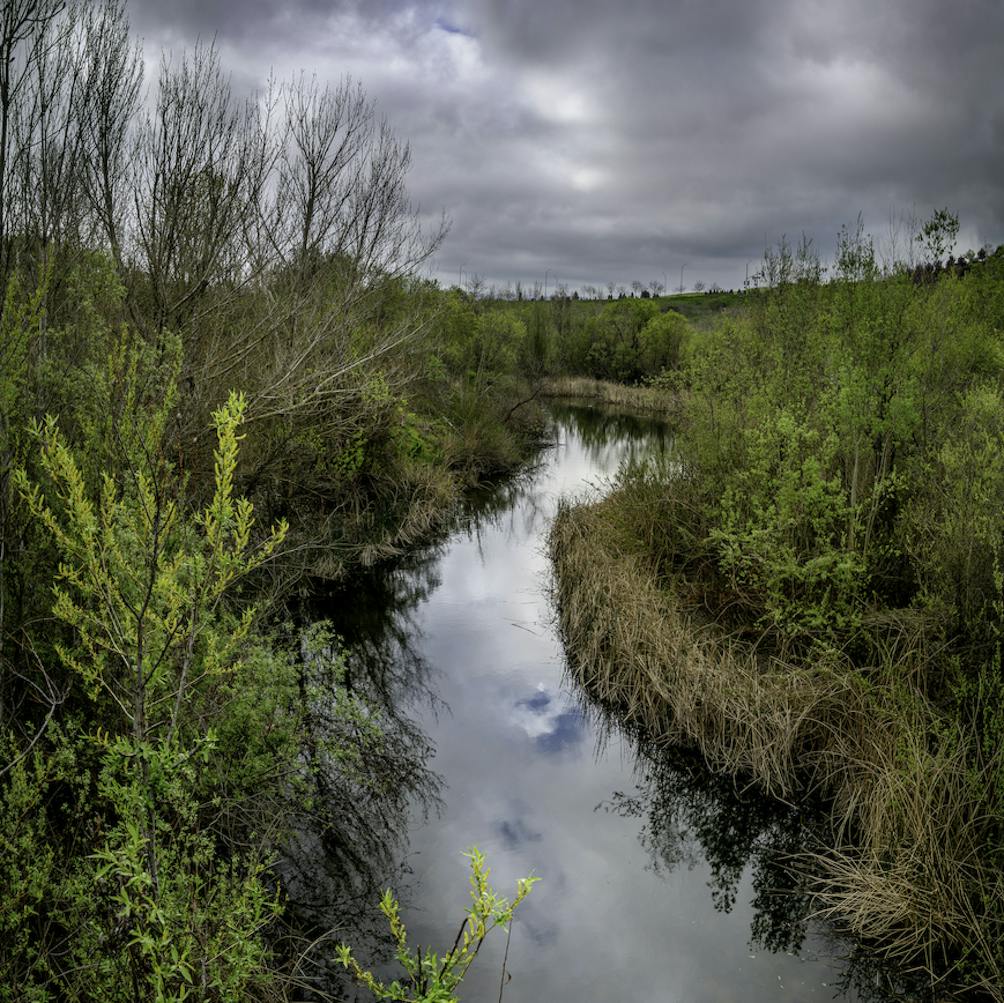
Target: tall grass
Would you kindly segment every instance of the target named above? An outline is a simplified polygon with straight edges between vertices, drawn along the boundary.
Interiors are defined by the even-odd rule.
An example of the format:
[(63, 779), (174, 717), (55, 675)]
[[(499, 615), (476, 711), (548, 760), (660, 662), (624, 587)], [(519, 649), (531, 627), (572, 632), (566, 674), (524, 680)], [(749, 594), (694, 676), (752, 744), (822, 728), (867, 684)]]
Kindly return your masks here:
[(551, 535), (560, 622), (574, 676), (594, 696), (656, 740), (695, 748), (718, 770), (754, 780), (769, 794), (787, 801), (815, 793), (832, 805), (832, 850), (807, 857), (802, 863), (813, 875), (822, 913), (841, 920), (905, 967), (923, 970), (934, 980), (947, 977), (1002, 999), (1004, 916), (999, 909), (980, 907), (1000, 891), (1000, 876), (982, 858), (988, 832), (981, 792), (968, 767), (965, 740), (948, 719), (916, 692), (907, 692), (882, 679), (849, 672), (838, 656), (800, 665), (728, 635), (690, 612), (694, 597), (681, 579), (668, 584), (649, 557), (644, 531), (624, 521), (625, 499), (616, 495), (590, 507), (561, 507)]
[(678, 413), (680, 406), (679, 396), (666, 389), (652, 386), (631, 386), (606, 380), (580, 376), (563, 376), (547, 380), (544, 384), (541, 396), (545, 398), (567, 399), (592, 402), (623, 409), (669, 415)]

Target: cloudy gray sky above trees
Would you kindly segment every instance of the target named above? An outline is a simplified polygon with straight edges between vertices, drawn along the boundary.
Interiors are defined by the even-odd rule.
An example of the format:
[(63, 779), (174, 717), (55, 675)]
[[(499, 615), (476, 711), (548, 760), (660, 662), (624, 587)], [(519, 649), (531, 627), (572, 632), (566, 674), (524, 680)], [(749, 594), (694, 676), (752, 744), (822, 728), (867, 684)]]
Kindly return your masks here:
[(154, 69), (160, 49), (215, 37), (225, 65), (241, 89), (305, 71), (336, 83), (346, 73), (361, 82), (397, 134), (413, 146), (410, 192), (431, 219), (445, 209), (453, 226), (431, 268), (446, 283), (476, 272), (490, 282), (617, 283), (667, 281), (670, 287), (699, 280), (737, 286), (769, 242), (808, 234), (824, 257), (831, 256), (839, 227), (861, 214), (880, 246), (890, 244), (890, 218), (948, 205), (961, 216), (960, 248), (1004, 241), (1004, 4), (999, 0), (581, 0), (358, 0), (130, 0), (130, 15)]

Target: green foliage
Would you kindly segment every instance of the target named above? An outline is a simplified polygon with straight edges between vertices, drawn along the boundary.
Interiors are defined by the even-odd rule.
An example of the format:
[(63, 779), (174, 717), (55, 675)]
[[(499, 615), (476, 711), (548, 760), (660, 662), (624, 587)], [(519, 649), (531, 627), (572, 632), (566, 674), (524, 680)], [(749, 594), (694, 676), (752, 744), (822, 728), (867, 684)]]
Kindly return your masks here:
[[(51, 610), (67, 632), (53, 645), (71, 680), (91, 701), (92, 732), (63, 740), (63, 760), (94, 759), (94, 786), (79, 789), (76, 810), (101, 821), (88, 855), (70, 858), (58, 874), (31, 866), (54, 900), (59, 925), (70, 932), (58, 975), (69, 998), (135, 999), (175, 1000), (196, 996), (238, 1000), (267, 969), (261, 931), (277, 915), (278, 903), (266, 880), (267, 859), (257, 852), (220, 857), (219, 835), (202, 824), (203, 771), (221, 754), (215, 724), (226, 705), (228, 691), (244, 673), (256, 615), (252, 606), (233, 616), (223, 602), (237, 581), (271, 559), (286, 532), (281, 522), (261, 541), (253, 541), (253, 505), (233, 493), (245, 401), (236, 393), (216, 413), (215, 490), (205, 509), (187, 514), (180, 482), (164, 455), (165, 425), (174, 401), (170, 389), (161, 405), (143, 421), (120, 426), (118, 464), (92, 487), (53, 417), (32, 426), (42, 483), (32, 481), (22, 466), (14, 479), (33, 518), (48, 533), (59, 557)], [(51, 781), (46, 759), (39, 753), (32, 760), (36, 787), (27, 787), (25, 764), (15, 773), (3, 815), (8, 824), (19, 801), (33, 794), (40, 809)], [(24, 853), (29, 835), (41, 842), (40, 830), (22, 833), (13, 846)], [(135, 356), (128, 367), (132, 387), (140, 364)], [(37, 944), (38, 966), (51, 964)]]
[[(0, 197), (26, 208), (4, 238), (0, 309), (0, 888), (0, 1000), (242, 1000), (285, 996), (277, 971), (296, 963), (289, 931), (277, 932), (284, 888), (273, 861), (307, 832), (354, 862), (389, 838), (378, 829), (405, 804), (422, 769), (411, 748), (387, 738), (387, 714), (348, 689), (339, 642), (326, 627), (303, 632), (276, 625), (273, 600), (305, 574), (340, 576), (353, 561), (376, 560), (428, 535), (466, 483), (523, 461), (532, 441), (520, 372), (538, 365), (548, 349), (539, 337), (529, 348), (522, 319), (440, 291), (414, 273), (439, 240), (422, 236), (405, 193), (408, 154), (376, 120), (362, 92), (283, 88), (286, 114), (261, 115), (259, 102), (236, 101), (210, 47), (165, 63), (156, 110), (140, 115), (139, 64), (120, 5), (49, 5), (22, 37), (22, 70), (52, 99), (39, 103), (11, 94), (18, 162), (34, 163), (27, 141), (57, 121), (59, 135), (93, 138), (67, 145), (56, 173), (8, 172)], [(329, 179), (305, 205), (291, 195), (312, 169)], [(125, 135), (136, 138), (150, 171), (126, 171)], [(55, 68), (67, 80), (98, 82), (79, 91), (48, 78)], [(53, 214), (27, 211), (40, 198)]]
[(764, 611), (760, 621), (789, 635), (803, 635), (818, 643), (832, 642), (857, 625), (861, 608), (860, 596), (865, 568), (860, 555), (844, 545), (844, 535), (852, 513), (839, 476), (837, 436), (832, 432), (823, 437), (819, 429), (790, 412), (780, 411), (771, 425), (761, 424), (746, 428), (743, 466), (727, 484), (721, 498), (716, 525), (709, 534), (723, 572), (732, 578), (737, 588), (753, 588)]
[(137, 740), (156, 728), (165, 730), (169, 741), (176, 737), (182, 707), (194, 698), (192, 687), (209, 686), (222, 675), (240, 670), (239, 652), (253, 623), (254, 608), (245, 610), (235, 630), (218, 631), (213, 619), (224, 594), (236, 581), (267, 561), (281, 543), (287, 528), (280, 522), (263, 542), (252, 546), (253, 506), (248, 500), (234, 497), (234, 477), (238, 455), (238, 431), (246, 405), (240, 394), (232, 394), (228, 403), (214, 414), (218, 443), (215, 458), (215, 490), (210, 504), (187, 523), (183, 518), (162, 447), (164, 423), (173, 402), (170, 394), (132, 442), (126, 437), (125, 476), (119, 485), (109, 473), (102, 474), (99, 497), (92, 500), (79, 465), (51, 417), (31, 429), (39, 445), (39, 463), (50, 485), (46, 492), (19, 467), (14, 477), (33, 516), (48, 531), (60, 554), (53, 612), (74, 633), (74, 644), (56, 646), (60, 658), (80, 679), (94, 701), (104, 698), (118, 708)]
[(464, 377), (476, 386), (482, 386), (513, 375), (519, 363), (523, 363), (531, 349), (527, 345), (528, 338), (526, 324), (513, 311), (492, 305), (484, 306), (454, 291), (444, 296), (436, 322), (441, 344), (439, 357), (451, 374)]
[(478, 316), (474, 328), (468, 365), (476, 386), (483, 383), (489, 374), (494, 375), (508, 373), (514, 370), (518, 359), (522, 356), (527, 335), (526, 328), (522, 321), (505, 311), (498, 309), (489, 309)]
[(12, 434), (10, 419), (21, 411), (23, 404), (20, 400), (28, 370), (30, 348), (32, 340), (37, 337), (44, 314), (44, 305), (47, 292), (47, 281), (41, 282), (29, 296), (22, 292), (20, 277), (15, 274), (10, 280), (4, 292), (4, 300), (0, 317), (0, 418), (4, 423), (3, 431), (8, 435)]
[[(26, 295), (16, 278), (9, 286), (0, 325), (4, 368), (0, 378), (0, 640), (0, 883), (11, 891), (0, 914), (0, 1000), (281, 999), (287, 993), (280, 974), (299, 956), (283, 923), (284, 887), (272, 864), (304, 830), (338, 849), (343, 870), (368, 853), (383, 867), (388, 814), (403, 809), (421, 767), (408, 759), (411, 749), (385, 732), (386, 712), (348, 689), (338, 639), (323, 625), (305, 632), (274, 626), (262, 588), (267, 572), (289, 573), (287, 519), (261, 533), (257, 513), (303, 515), (302, 499), (325, 498), (346, 550), (427, 532), (432, 518), (453, 502), (458, 481), (520, 461), (526, 441), (502, 420), (512, 405), (523, 327), (514, 317), (463, 311), (461, 373), (435, 367), (439, 334), (415, 343), (392, 364), (372, 354), (376, 331), (356, 328), (354, 365), (337, 377), (337, 394), (261, 418), (275, 401), (233, 393), (210, 416), (216, 445), (207, 451), (192, 424), (192, 390), (206, 375), (191, 368), (190, 343), (163, 328), (149, 341), (124, 322), (129, 294), (107, 257), (86, 253), (64, 272), (60, 297), (46, 287)], [(415, 307), (406, 288), (383, 301), (389, 323)]]
[[(75, 996), (84, 997), (96, 988), (100, 999), (132, 999), (131, 985), (142, 984), (145, 998), (168, 1002), (204, 997), (235, 1001), (245, 998), (251, 987), (267, 978), (267, 950), (260, 933), (279, 913), (279, 902), (268, 888), (267, 861), (246, 855), (228, 861), (219, 856), (213, 834), (199, 825), (197, 770), (219, 751), (212, 733), (183, 750), (162, 741), (138, 744), (122, 738), (110, 743), (103, 756), (97, 791), (98, 802), (116, 819), (70, 887), (70, 918), (78, 932), (71, 942), (74, 958), (86, 971), (88, 958), (100, 961), (76, 986)], [(118, 933), (119, 951), (108, 950), (109, 931)]]
[(721, 574), (757, 621), (785, 638), (842, 649), (857, 643), (870, 610), (885, 604), (951, 612), (951, 629), (961, 629), (972, 642), (983, 633), (1001, 520), (992, 498), (999, 497), (1000, 379), (1004, 377), (997, 334), (1004, 317), (992, 292), (1001, 279), (996, 264), (931, 285), (915, 285), (908, 277), (879, 275), (871, 242), (859, 224), (840, 233), (834, 282), (819, 284), (820, 267), (805, 248), (794, 252), (784, 244), (766, 261), (761, 276), (766, 285), (751, 295), (748, 311), (697, 341), (680, 377), (690, 401), (679, 442), (684, 472), (673, 492), (689, 495), (683, 509), (701, 513), (701, 532)]
[(1004, 545), (999, 503), (1004, 494), (1004, 394), (999, 383), (974, 383), (960, 395), (950, 427), (945, 429), (937, 451), (927, 456), (918, 471), (913, 503), (905, 514), (904, 527), (908, 551), (924, 590), (923, 599), (933, 604), (951, 604), (957, 628), (971, 638), (992, 643), (1004, 621), (1000, 610), (995, 579), (1004, 558)]
[(481, 852), (475, 847), (466, 853), (471, 865), (470, 888), (471, 904), (453, 947), (441, 955), (430, 950), (412, 949), (407, 943), (407, 931), (399, 915), (399, 904), (388, 888), (379, 904), (396, 945), (395, 956), (405, 973), (406, 979), (384, 983), (358, 963), (348, 945), (339, 945), (337, 953), (338, 962), (351, 973), (355, 981), (369, 991), (375, 999), (397, 1003), (457, 1003), (457, 989), (463, 981), (483, 942), (493, 929), (511, 924), (515, 911), (539, 879), (532, 877), (518, 879), (515, 897), (511, 902), (497, 895), (488, 882), (490, 871)]
[[(0, 1000), (13, 1002), (28, 997), (28, 986), (44, 985), (48, 969), (44, 946), (35, 934), (35, 918), (44, 911), (55, 881), (57, 849), (46, 837), (45, 806), (52, 774), (58, 768), (55, 762), (39, 755), (24, 758), (13, 735), (5, 736), (2, 747), (2, 761), (8, 763), (5, 781), (0, 790), (0, 880), (7, 891), (0, 918)], [(39, 989), (35, 998), (44, 1000), (47, 994)]]
[(649, 319), (639, 333), (639, 360), (642, 370), (647, 374), (658, 374), (665, 370), (674, 370), (679, 368), (691, 336), (690, 326), (684, 317), (675, 311), (670, 310)]
[(608, 379), (623, 382), (636, 382), (643, 374), (641, 354), (641, 330), (658, 314), (658, 305), (651, 300), (623, 299), (608, 304), (586, 326), (588, 341), (584, 359), (588, 374), (601, 379)]
[(958, 216), (947, 208), (935, 210), (932, 215), (922, 226), (917, 238), (927, 251), (928, 259), (931, 263), (939, 263), (949, 253), (954, 249), (960, 226)]

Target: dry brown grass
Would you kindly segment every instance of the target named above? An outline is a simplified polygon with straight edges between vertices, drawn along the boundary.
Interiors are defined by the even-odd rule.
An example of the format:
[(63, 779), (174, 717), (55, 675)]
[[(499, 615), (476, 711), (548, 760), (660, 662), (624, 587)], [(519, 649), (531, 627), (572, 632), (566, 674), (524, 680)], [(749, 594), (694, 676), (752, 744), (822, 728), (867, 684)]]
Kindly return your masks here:
[(679, 409), (678, 396), (666, 390), (649, 387), (630, 386), (586, 377), (562, 377), (547, 381), (540, 395), (546, 398), (560, 398), (595, 402), (632, 410), (664, 414), (676, 414)]
[[(615, 495), (591, 507), (562, 508), (549, 540), (557, 581), (559, 615), (573, 673), (593, 695), (659, 740), (696, 747), (715, 768), (755, 779), (769, 794), (788, 800), (813, 790), (832, 804), (832, 852), (809, 856), (821, 913), (845, 923), (901, 964), (944, 976), (1003, 1001), (999, 912), (975, 904), (1001, 894), (1001, 879), (981, 866), (982, 825), (978, 782), (967, 772), (964, 742), (919, 695), (892, 690), (837, 662), (801, 666), (759, 656), (689, 619), (679, 595), (658, 581), (642, 547), (631, 544)], [(964, 969), (952, 963), (966, 950), (970, 959)]]

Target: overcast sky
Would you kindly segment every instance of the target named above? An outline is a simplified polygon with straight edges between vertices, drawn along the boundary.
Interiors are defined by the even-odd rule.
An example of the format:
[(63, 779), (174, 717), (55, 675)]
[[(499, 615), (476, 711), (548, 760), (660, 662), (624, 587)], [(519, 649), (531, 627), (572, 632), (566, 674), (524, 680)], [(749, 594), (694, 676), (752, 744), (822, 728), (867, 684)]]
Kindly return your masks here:
[(769, 242), (806, 233), (829, 259), (840, 225), (863, 213), (867, 228), (880, 243), (888, 236), (890, 214), (914, 211), (920, 218), (947, 204), (963, 222), (959, 248), (1004, 242), (1004, 0), (425, 0), (130, 0), (131, 19), (151, 55), (161, 47), (215, 37), (236, 84), (243, 87), (304, 70), (334, 82), (347, 73), (361, 82), (399, 136), (413, 145), (410, 192), (430, 218), (445, 210), (453, 224), (432, 269), (446, 283), (475, 272), (490, 282), (617, 283), (667, 281), (670, 287), (699, 280), (737, 286)]

